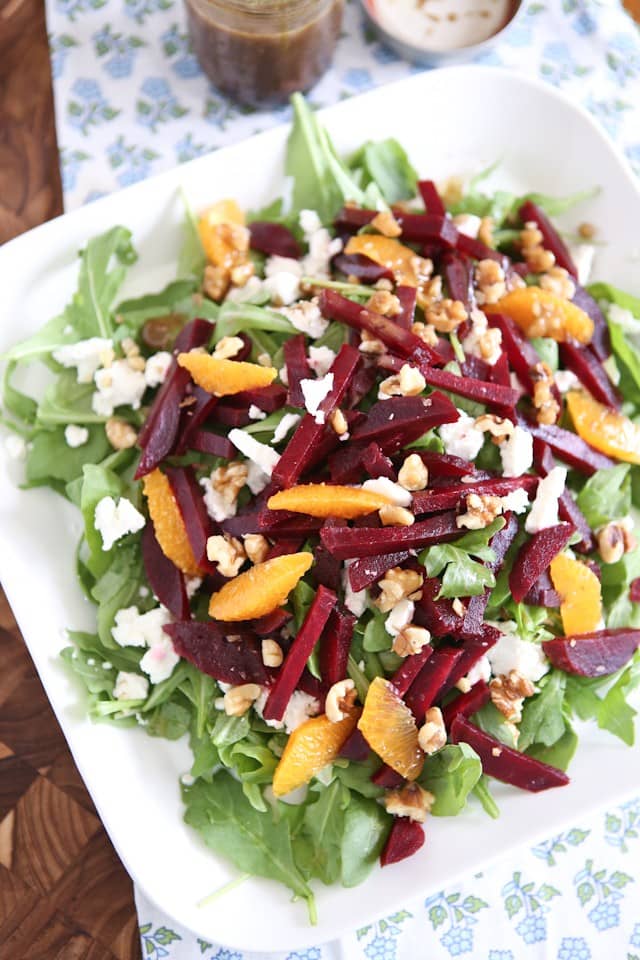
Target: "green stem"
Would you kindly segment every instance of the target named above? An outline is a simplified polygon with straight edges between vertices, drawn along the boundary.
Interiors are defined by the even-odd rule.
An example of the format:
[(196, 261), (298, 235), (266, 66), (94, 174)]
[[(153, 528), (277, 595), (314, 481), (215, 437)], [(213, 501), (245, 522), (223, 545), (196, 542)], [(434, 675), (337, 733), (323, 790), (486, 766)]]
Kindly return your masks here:
[(197, 904), (198, 908), (203, 908), (209, 906), (223, 896), (229, 893), (233, 890), (238, 887), (251, 878), (252, 874), (245, 873), (230, 881), (201, 900)]

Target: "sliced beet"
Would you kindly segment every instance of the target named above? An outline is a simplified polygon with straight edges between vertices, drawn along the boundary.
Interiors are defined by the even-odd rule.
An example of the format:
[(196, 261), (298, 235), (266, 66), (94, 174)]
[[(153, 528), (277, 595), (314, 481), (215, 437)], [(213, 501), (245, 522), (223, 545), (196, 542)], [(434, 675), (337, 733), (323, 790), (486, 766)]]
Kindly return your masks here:
[(463, 629), (463, 618), (454, 611), (452, 601), (448, 599), (437, 599), (442, 585), (438, 578), (426, 578), (423, 583), (421, 600), (417, 601), (415, 614), (416, 620), (420, 625), (428, 629), (434, 637), (441, 637), (447, 635), (459, 636)]
[(436, 244), (438, 247), (453, 248), (457, 245), (459, 233), (452, 220), (446, 216), (428, 213), (424, 214), (418, 213), (408, 213), (394, 210), (394, 215), (402, 230), (402, 239), (410, 242)]
[(196, 319), (183, 328), (176, 339), (173, 352), (173, 358), (165, 380), (155, 398), (150, 411), (138, 437), (138, 444), (143, 450), (134, 478), (139, 479), (153, 470), (174, 449), (181, 417), (181, 405), (187, 385), (192, 381), (189, 372), (177, 364), (176, 357), (180, 352), (186, 352), (209, 343), (214, 330), (214, 324), (202, 319)]
[(427, 490), (416, 492), (413, 497), (413, 503), (415, 514), (434, 513), (453, 508), (462, 504), (467, 496), (474, 494), (482, 496), (489, 495), (503, 497), (517, 490), (526, 490), (530, 497), (534, 493), (538, 483), (538, 478), (524, 473), (521, 477), (507, 478), (498, 477), (471, 483), (462, 483), (445, 489)]
[(383, 477), (395, 482), (398, 478), (392, 462), (383, 452), (378, 443), (372, 442), (363, 450), (360, 458), (362, 466), (371, 479)]
[(266, 701), (263, 713), (265, 720), (282, 720), (288, 703), (301, 677), (308, 659), (312, 652), (324, 629), (330, 614), (337, 601), (336, 594), (321, 585), (318, 589), (300, 629), (291, 646), (282, 665), (279, 669), (276, 680)]
[(458, 695), (442, 708), (443, 719), (446, 729), (450, 729), (452, 723), (457, 714), (467, 718), (471, 716), (483, 707), (490, 699), (490, 690), (488, 684), (483, 680), (479, 680), (468, 692)]
[(567, 270), (573, 278), (577, 278), (577, 269), (563, 240), (543, 210), (534, 202), (527, 200), (520, 206), (519, 217), (523, 224), (531, 222), (535, 223), (543, 237), (542, 243), (545, 249), (554, 254), (556, 265)]
[(396, 323), (405, 329), (410, 330), (414, 321), (415, 310), (417, 301), (417, 288), (403, 285), (398, 285), (395, 289), (395, 294), (400, 302), (401, 308), (401, 312), (394, 317)]
[(568, 776), (560, 770), (506, 746), (494, 737), (482, 730), (458, 713), (451, 723), (450, 736), (453, 743), (465, 742), (474, 749), (481, 760), (484, 773), (501, 781), (531, 792), (538, 792), (554, 787), (566, 785), (570, 782)]
[(448, 512), (408, 526), (363, 529), (344, 526), (321, 530), (321, 540), (330, 552), (339, 559), (376, 556), (387, 551), (396, 552), (403, 549), (415, 549), (456, 539), (462, 532), (456, 525), (454, 512)]
[(356, 726), (341, 748), (339, 756), (357, 762), (362, 762), (366, 760), (370, 753), (370, 748), (367, 742), (358, 728)]
[(540, 362), (540, 357), (534, 347), (523, 335), (511, 317), (493, 312), (488, 306), (485, 311), (490, 326), (501, 331), (503, 349), (506, 353), (511, 367), (531, 395), (533, 391), (533, 380), (531, 374), (532, 368)]
[(156, 538), (152, 522), (148, 522), (144, 528), (142, 536), (142, 555), (146, 576), (153, 592), (161, 604), (167, 608), (173, 617), (179, 620), (188, 620), (190, 616), (189, 602), (186, 591), (184, 575), (164, 554)]
[(561, 597), (554, 588), (548, 571), (544, 571), (535, 583), (531, 586), (524, 599), (524, 601), (527, 605), (544, 607), (554, 609), (559, 608), (561, 603)]
[(270, 676), (263, 663), (260, 646), (257, 641), (248, 634), (241, 635), (240, 641), (231, 642), (226, 639), (227, 626), (214, 622), (199, 622), (191, 620), (167, 625), (162, 629), (171, 637), (175, 650), (179, 655), (193, 664), (202, 672), (220, 681), (234, 685), (248, 683), (269, 684)]
[(329, 456), (328, 461), (330, 476), (333, 483), (340, 484), (347, 484), (359, 482), (364, 472), (363, 459), (363, 453), (366, 448), (364, 443), (355, 443), (352, 439), (347, 443), (341, 443), (337, 450)]
[[(325, 430), (324, 423), (318, 424), (312, 414), (306, 414), (295, 430), (273, 472), (273, 480), (281, 486), (288, 487), (295, 484), (307, 467), (313, 456), (314, 450)], [(333, 389), (321, 404), (320, 409), (325, 415), (325, 420), (340, 403), (344, 396), (354, 373), (360, 361), (360, 355), (358, 350), (348, 345), (343, 345), (332, 365), (331, 370), (334, 376)]]
[(385, 438), (396, 433), (401, 433), (408, 443), (432, 429), (445, 423), (455, 422), (459, 418), (459, 414), (452, 402), (439, 391), (426, 398), (422, 397), (401, 396), (377, 401), (370, 409), (365, 419), (354, 428), (352, 435), (353, 441), (376, 441), (382, 445)]
[(237, 537), (241, 537), (248, 534), (261, 532), (259, 518), (261, 513), (257, 510), (253, 509), (225, 519), (219, 524), (222, 530), (232, 536)]
[(630, 583), (629, 596), (630, 600), (635, 603), (640, 603), (640, 577), (635, 579)]
[(225, 402), (240, 407), (247, 407), (254, 405), (258, 407), (267, 414), (272, 413), (282, 408), (285, 404), (287, 400), (287, 390), (279, 384), (274, 383), (264, 387), (239, 392), (231, 397), (225, 398)]
[(506, 255), (495, 249), (488, 246), (476, 238), (471, 237), (459, 231), (456, 246), (457, 251), (473, 259), (478, 260), (492, 259), (499, 263), (506, 273), (511, 267), (510, 259)]
[(401, 818), (394, 818), (390, 832), (380, 857), (380, 862), (382, 867), (404, 860), (416, 853), (424, 845), (425, 839), (423, 826), (417, 821), (405, 817)]
[(490, 380), (490, 376), (491, 366), (480, 358), (472, 355), (467, 355), (463, 363), (460, 364), (461, 373), (463, 377), (479, 380), (487, 380), (491, 382), (496, 382)]
[(323, 523), (322, 518), (313, 517), (284, 510), (274, 510), (264, 509), (258, 515), (258, 527), (260, 532), (272, 539), (285, 539), (300, 536), (307, 536), (318, 531)]
[(378, 379), (378, 369), (374, 359), (369, 358), (365, 355), (362, 362), (357, 369), (351, 381), (345, 400), (345, 406), (349, 409), (357, 407), (367, 394), (372, 390)]
[(344, 205), (337, 215), (334, 222), (335, 226), (342, 229), (353, 233), (368, 225), (375, 217), (379, 211), (350, 205)]
[(216, 407), (216, 425), (224, 429), (241, 428), (255, 421), (250, 417), (248, 406), (239, 407), (231, 401), (219, 401)]
[(535, 438), (543, 440), (557, 457), (572, 467), (589, 476), (601, 469), (606, 469), (615, 465), (613, 460), (593, 448), (589, 445), (576, 434), (555, 425), (541, 425), (529, 422), (523, 422), (523, 424)]
[(462, 655), (463, 650), (452, 647), (442, 647), (435, 650), (411, 685), (405, 697), (405, 701), (411, 710), (418, 723), (422, 723), (426, 712), (437, 700), (456, 664)]
[[(316, 587), (321, 584), (335, 592), (339, 590), (341, 582), (341, 564), (328, 552), (324, 546), (320, 543), (315, 547), (314, 554), (314, 565), (311, 572), (313, 582)], [(324, 526), (337, 525), (342, 523), (336, 518), (330, 518), (324, 521)]]
[(283, 608), (278, 608), (260, 618), (248, 622), (249, 627), (260, 637), (267, 636), (277, 633), (291, 620), (292, 614)]
[(607, 322), (596, 300), (580, 285), (576, 285), (576, 290), (572, 302), (586, 313), (592, 320), (594, 324), (594, 330), (591, 342), (590, 348), (600, 362), (604, 362), (611, 354), (611, 347), (609, 329)]
[(348, 567), (348, 577), (352, 590), (357, 592), (370, 586), (382, 578), (387, 571), (405, 562), (412, 555), (409, 550), (366, 557), (355, 561)]
[(469, 258), (454, 251), (446, 251), (441, 260), (441, 267), (450, 299), (461, 301), (469, 312), (474, 307), (476, 302), (473, 281), (473, 268)]
[(492, 382), (507, 386), (511, 385), (509, 360), (507, 352), (503, 350), (500, 355), (499, 359), (491, 366), (489, 378)]
[(164, 467), (173, 494), (176, 500), (193, 554), (197, 564), (201, 569), (216, 572), (218, 567), (208, 560), (206, 547), (208, 538), (217, 530), (214, 523), (209, 516), (205, 504), (201, 488), (197, 480), (192, 467)]
[(332, 610), (322, 635), (320, 646), (320, 671), (323, 683), (328, 687), (344, 679), (347, 675), (347, 668), (354, 628), (357, 622), (357, 617), (338, 605)]
[(332, 290), (323, 289), (319, 297), (319, 305), (324, 318), (344, 323), (351, 327), (360, 331), (365, 330), (379, 339), (391, 350), (406, 358), (411, 358), (412, 362), (429, 364), (442, 362), (439, 355), (412, 332), (400, 326), (391, 319), (368, 309)]
[(304, 543), (304, 538), (284, 538), (275, 542), (270, 548), (266, 558), (268, 560), (273, 559), (279, 556), (288, 555), (299, 552)]
[(208, 430), (198, 429), (191, 434), (189, 440), (189, 448), (196, 451), (227, 459), (233, 459), (236, 452), (235, 448), (231, 442), (225, 437), (219, 435)]
[(302, 253), (300, 246), (292, 232), (282, 224), (265, 221), (255, 221), (249, 224), (250, 238), (250, 248), (269, 255), (286, 257), (287, 258), (298, 259)]
[(421, 371), (427, 383), (433, 387), (449, 391), (455, 394), (489, 406), (512, 407), (517, 403), (518, 395), (514, 388), (457, 375), (449, 371), (421, 366)]
[(391, 677), (391, 682), (399, 695), (403, 697), (433, 652), (433, 648), (427, 643), (418, 653), (407, 656), (402, 663)]
[(518, 603), (522, 602), (529, 591), (548, 568), (554, 557), (564, 549), (575, 530), (572, 524), (566, 523), (560, 523), (555, 526), (543, 529), (536, 533), (522, 546), (515, 559), (509, 577), (509, 586), (513, 599)]
[[(491, 561), (485, 561), (485, 565), (495, 574), (499, 572), (503, 565), (506, 555), (514, 540), (519, 528), (518, 520), (515, 514), (509, 512), (505, 517), (506, 522), (504, 527), (495, 534), (490, 541), (490, 545), (495, 554), (495, 559)], [(475, 635), (481, 633), (487, 626), (483, 624), (484, 614), (490, 598), (491, 590), (487, 588), (483, 594), (473, 596), (469, 599), (464, 619), (463, 633), (467, 635)]]
[(476, 472), (476, 468), (474, 464), (461, 458), (452, 455), (444, 454), (426, 450), (417, 450), (412, 452), (417, 453), (420, 457), (427, 468), (428, 468), (430, 479), (439, 478), (460, 478), (466, 476), (472, 475)]
[(288, 401), (291, 406), (304, 408), (305, 400), (301, 385), (301, 379), (314, 379), (313, 375), (308, 363), (305, 335), (301, 333), (286, 340), (283, 349), (288, 385)]
[(593, 632), (566, 637), (558, 637), (543, 642), (544, 652), (554, 666), (568, 673), (586, 677), (600, 677), (614, 673), (626, 664), (631, 658), (640, 644), (640, 630), (629, 628), (605, 629)]
[(394, 281), (393, 273), (387, 268), (379, 264), (362, 254), (349, 254), (339, 253), (332, 259), (333, 267), (348, 277), (353, 276), (360, 282), (366, 284), (373, 284), (382, 278)]
[[(572, 523), (581, 536), (582, 540), (573, 546), (575, 550), (582, 553), (591, 553), (595, 548), (595, 541), (589, 524), (577, 504), (570, 490), (565, 488), (559, 500), (559, 515), (562, 520)], [(554, 457), (548, 444), (540, 438), (536, 437), (533, 444), (534, 464), (536, 471), (543, 477), (547, 476), (556, 465)]]
[(190, 397), (194, 402), (182, 407), (177, 439), (173, 452), (176, 456), (181, 456), (189, 449), (191, 439), (194, 433), (211, 415), (219, 399), (195, 384), (191, 384), (186, 388), (190, 390)]
[(427, 213), (442, 217), (446, 217), (446, 211), (445, 206), (433, 180), (420, 180), (417, 185)]
[(371, 777), (371, 781), (376, 785), (383, 788), (388, 789), (396, 788), (402, 786), (405, 782), (405, 778), (386, 764), (383, 764)]
[(583, 386), (601, 403), (615, 410), (619, 410), (622, 398), (619, 392), (611, 382), (602, 364), (591, 350), (572, 341), (567, 341), (560, 344), (560, 358), (564, 366), (575, 374)]
[(457, 684), (459, 680), (466, 676), (478, 662), (497, 642), (501, 635), (499, 630), (487, 624), (483, 624), (481, 632), (476, 636), (466, 639), (462, 648), (462, 655), (453, 668), (441, 692), (441, 696)]

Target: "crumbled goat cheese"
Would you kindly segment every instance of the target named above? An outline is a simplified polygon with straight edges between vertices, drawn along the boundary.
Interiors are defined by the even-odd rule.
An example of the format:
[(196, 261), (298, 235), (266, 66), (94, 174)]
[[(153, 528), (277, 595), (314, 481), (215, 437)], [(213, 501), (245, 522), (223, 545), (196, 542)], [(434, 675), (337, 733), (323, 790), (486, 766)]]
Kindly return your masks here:
[(244, 285), (240, 287), (232, 287), (227, 294), (226, 300), (241, 303), (250, 300), (255, 296), (262, 293), (264, 288), (263, 281), (255, 275), (250, 277)]
[(415, 603), (407, 598), (403, 598), (390, 611), (385, 621), (385, 629), (391, 636), (395, 637), (407, 626), (412, 622), (415, 610)]
[(334, 381), (334, 377), (333, 373), (328, 373), (324, 377), (315, 380), (307, 379), (301, 379), (300, 384), (303, 395), (306, 409), (315, 419), (316, 423), (321, 424), (325, 422), (325, 413), (318, 408), (333, 389)]
[(247, 484), (252, 494), (256, 495), (263, 491), (269, 482), (270, 475), (264, 472), (259, 465), (253, 462), (249, 462), (248, 467)]
[(120, 671), (117, 675), (114, 687), (113, 694), (114, 698), (118, 700), (142, 700), (146, 699), (148, 693), (149, 685), (147, 678), (133, 672)]
[(478, 237), (478, 234), (482, 221), (478, 215), (468, 214), (461, 214), (456, 218), (455, 223), (458, 232), (463, 234), (468, 237), (475, 239)]
[(139, 409), (142, 397), (147, 386), (144, 372), (133, 369), (126, 360), (118, 360), (108, 368), (99, 369), (93, 377), (98, 391), (92, 396), (92, 409), (99, 415), (109, 417), (113, 414), (115, 408), (122, 406), (130, 406), (135, 410)]
[(482, 347), (489, 329), (487, 319), (483, 312), (475, 309), (472, 313), (472, 323), (471, 330), (462, 342), (463, 349), (468, 354), (480, 358), (490, 365), (494, 365), (500, 357), (502, 352), (501, 342), (501, 338), (496, 335), (489, 335), (494, 337), (491, 343), (491, 352), (488, 356), (483, 352)]
[(282, 384), (289, 387), (289, 384), (286, 366), (284, 366), (278, 370), (278, 376)]
[(525, 523), (525, 531), (532, 534), (549, 527), (554, 526), (558, 523), (558, 502), (565, 489), (567, 469), (556, 465), (546, 477), (540, 479), (531, 511)]
[(302, 264), (298, 260), (279, 256), (270, 256), (266, 262), (265, 267), (265, 279), (262, 285), (275, 302), (285, 305), (293, 303), (300, 298), (300, 280), (303, 274)]
[(242, 454), (258, 466), (263, 473), (270, 477), (280, 458), (279, 454), (268, 446), (256, 440), (248, 434), (237, 428), (233, 428), (228, 434), (228, 438)]
[(190, 600), (193, 597), (201, 585), (203, 581), (201, 577), (190, 577), (186, 576), (185, 579), (185, 585), (187, 596)]
[(564, 394), (578, 386), (579, 381), (576, 375), (571, 370), (557, 370), (554, 375), (554, 381), (557, 388), (561, 394)]
[(617, 304), (613, 303), (609, 305), (607, 313), (608, 319), (622, 328), (625, 333), (636, 336), (640, 334), (640, 318), (636, 317), (630, 309), (624, 308)]
[(304, 209), (299, 212), (298, 223), (306, 238), (321, 228), (322, 224), (320, 218), (315, 210), (308, 209)]
[(344, 603), (348, 610), (357, 617), (361, 617), (367, 607), (367, 592), (365, 588), (359, 591), (354, 591), (351, 586), (348, 574), (348, 568), (353, 561), (346, 561), (342, 574), (342, 585), (344, 589)]
[(296, 330), (304, 333), (314, 340), (323, 335), (328, 327), (329, 321), (323, 317), (316, 299), (311, 300), (302, 300), (293, 305), (281, 308), (277, 311), (287, 318)]
[(87, 428), (72, 424), (68, 424), (65, 428), (64, 433), (65, 441), (68, 446), (72, 448), (77, 448), (86, 444), (89, 438), (89, 432)]
[(570, 247), (570, 254), (577, 271), (579, 283), (584, 286), (588, 283), (592, 269), (596, 250), (595, 246), (591, 244), (580, 244)]
[(500, 444), (499, 449), (504, 477), (517, 477), (523, 475), (533, 464), (533, 436), (524, 428), (516, 426), (512, 435)]
[(471, 687), (472, 686), (481, 680), (488, 682), (491, 676), (491, 666), (487, 655), (483, 655), (473, 666), (469, 671), (466, 678)]
[(517, 514), (521, 514), (525, 512), (529, 505), (529, 497), (527, 491), (523, 489), (517, 489), (502, 497), (501, 499), (503, 512), (511, 511)]
[(396, 483), (385, 477), (379, 477), (364, 481), (362, 485), (364, 489), (388, 498), (394, 505), (402, 507), (407, 507), (411, 505), (412, 499), (412, 494), (398, 483)]
[(512, 621), (492, 622), (489, 624), (498, 629), (502, 634), (494, 646), (488, 651), (487, 655), (494, 676), (508, 675), (513, 669), (522, 677), (535, 683), (549, 670), (549, 664), (540, 645), (533, 641), (524, 640), (518, 635), (516, 623)]
[(161, 639), (153, 644), (140, 660), (140, 667), (149, 677), (151, 683), (156, 684), (168, 679), (180, 658), (176, 652), (169, 636), (163, 632)]
[(308, 361), (310, 369), (319, 377), (324, 376), (330, 369), (336, 357), (336, 353), (331, 348), (324, 346), (318, 347), (310, 346), (308, 353)]
[(265, 277), (270, 278), (276, 276), (281, 273), (289, 273), (294, 275), (298, 278), (303, 277), (303, 270), (301, 262), (293, 258), (285, 257), (277, 255), (272, 255), (267, 260), (265, 264)]
[(7, 455), (12, 460), (17, 461), (25, 459), (27, 452), (27, 444), (23, 437), (16, 434), (10, 434), (4, 438), (4, 444)]
[(93, 379), (95, 373), (102, 364), (106, 354), (112, 357), (112, 340), (94, 337), (61, 347), (53, 352), (53, 358), (65, 368), (76, 367), (77, 371), (77, 379), (79, 383), (90, 383)]
[(145, 382), (147, 386), (153, 388), (160, 385), (165, 381), (168, 370), (172, 360), (172, 354), (166, 351), (161, 351), (154, 354), (147, 359), (144, 371)]
[(300, 213), (299, 222), (309, 249), (303, 260), (304, 275), (315, 277), (328, 277), (330, 272), (330, 264), (331, 258), (342, 250), (342, 241), (338, 238), (332, 239), (328, 230), (323, 227), (315, 211), (305, 210)]
[(301, 418), (299, 414), (288, 413), (283, 415), (275, 430), (270, 444), (275, 445), (285, 438), (289, 431), (298, 424)]
[[(284, 729), (286, 733), (290, 734), (309, 718), (318, 715), (320, 706), (319, 702), (312, 696), (302, 691), (297, 690), (292, 694), (285, 711), (282, 721), (272, 720), (264, 720), (267, 725), (276, 729)], [(255, 711), (261, 718), (269, 692), (267, 688), (263, 688), (262, 692), (253, 705)]]
[(145, 518), (133, 505), (127, 498), (121, 497), (117, 504), (112, 497), (108, 496), (101, 499), (96, 506), (94, 514), (94, 527), (101, 535), (103, 543), (103, 550), (109, 551), (115, 542), (127, 534), (137, 532), (145, 526)]
[(136, 605), (118, 610), (115, 616), (115, 624), (111, 631), (113, 638), (120, 647), (151, 647), (161, 642), (165, 634), (162, 627), (171, 622), (171, 616), (165, 607), (159, 606), (143, 614), (140, 613)]
[(446, 454), (467, 460), (472, 461), (476, 458), (484, 442), (484, 433), (474, 428), (475, 420), (463, 411), (459, 411), (459, 419), (455, 422), (441, 425), (437, 430), (444, 445)]
[(210, 477), (203, 477), (199, 481), (204, 491), (203, 497), (206, 508), (209, 515), (213, 520), (219, 523), (228, 518), (236, 515), (237, 507), (237, 499), (230, 502), (213, 486)]
[(256, 405), (251, 403), (248, 410), (248, 415), (251, 420), (262, 420), (266, 418), (267, 414)]

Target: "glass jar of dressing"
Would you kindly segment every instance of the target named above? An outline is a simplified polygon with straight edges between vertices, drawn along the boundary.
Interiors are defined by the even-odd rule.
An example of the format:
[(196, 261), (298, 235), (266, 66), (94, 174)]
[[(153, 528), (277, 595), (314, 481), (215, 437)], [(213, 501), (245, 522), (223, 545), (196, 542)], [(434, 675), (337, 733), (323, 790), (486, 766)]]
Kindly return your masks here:
[(195, 52), (204, 71), (217, 89), (240, 103), (261, 107), (285, 103), (293, 92), (306, 90), (316, 82), (329, 66), (340, 30), (344, 0), (186, 0), (190, 33)]

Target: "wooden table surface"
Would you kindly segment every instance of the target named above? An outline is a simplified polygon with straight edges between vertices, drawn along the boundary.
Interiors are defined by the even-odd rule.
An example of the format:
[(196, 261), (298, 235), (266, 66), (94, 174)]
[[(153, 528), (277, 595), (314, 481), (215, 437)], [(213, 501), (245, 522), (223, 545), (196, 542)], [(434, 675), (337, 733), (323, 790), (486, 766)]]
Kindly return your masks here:
[[(0, 588), (0, 960), (139, 960), (141, 955), (132, 886), (106, 834), (74, 764), (7, 603)], [(62, 212), (62, 203), (43, 0), (0, 0), (0, 243)], [(625, 6), (640, 24), (640, 0), (625, 0)]]

